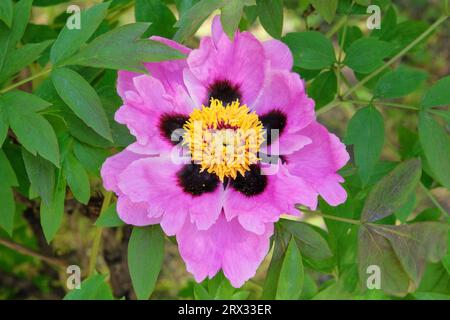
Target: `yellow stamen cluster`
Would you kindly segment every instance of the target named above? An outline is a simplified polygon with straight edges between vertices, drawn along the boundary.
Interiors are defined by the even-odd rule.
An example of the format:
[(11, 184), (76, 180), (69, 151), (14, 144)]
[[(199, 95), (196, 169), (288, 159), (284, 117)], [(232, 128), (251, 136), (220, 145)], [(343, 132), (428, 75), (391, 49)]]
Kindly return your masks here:
[(249, 108), (245, 105), (241, 105), (238, 100), (223, 107), (222, 101), (215, 99), (211, 99), (210, 105), (194, 110), (191, 114), (189, 119), (184, 126), (185, 131), (183, 143), (188, 146), (192, 161), (200, 165), (202, 171), (206, 170), (207, 172), (216, 174), (222, 182), (225, 177), (237, 178), (237, 173), (244, 175), (246, 171), (250, 170), (250, 165), (258, 162), (257, 154), (263, 141), (263, 126), (258, 117), (254, 112), (250, 112)]

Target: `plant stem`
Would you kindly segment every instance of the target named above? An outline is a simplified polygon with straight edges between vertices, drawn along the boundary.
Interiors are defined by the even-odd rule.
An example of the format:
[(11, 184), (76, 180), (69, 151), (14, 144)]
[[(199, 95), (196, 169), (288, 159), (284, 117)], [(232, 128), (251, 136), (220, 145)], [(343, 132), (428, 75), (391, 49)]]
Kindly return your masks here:
[(404, 109), (416, 111), (420, 111), (420, 109), (416, 107), (402, 104), (396, 103), (387, 102), (381, 101), (375, 101), (355, 100), (346, 100), (341, 103), (346, 102), (356, 104), (365, 105), (374, 104), (384, 106), (382, 105), (387, 106)]
[[(442, 16), (437, 20), (426, 30), (418, 37), (397, 54), (393, 57), (387, 62), (350, 88), (343, 96), (343, 98), (346, 98), (365, 84), (383, 71), (399, 59), (408, 52), (414, 47), (421, 41), (425, 38), (447, 19), (447, 16)], [(339, 100), (335, 99), (325, 106), (320, 109), (317, 113), (318, 115), (327, 112), (335, 107), (340, 104)]]
[[(97, 257), (98, 255), (101, 242), (102, 233), (103, 229), (102, 227), (96, 227), (93, 243), (91, 252), (90, 257), (88, 275), (90, 276), (94, 273), (97, 261)], [(109, 206), (112, 198), (112, 192), (106, 192), (104, 198), (101, 208), (99, 216), (101, 216), (106, 210)]]
[[(311, 214), (319, 216), (327, 219), (357, 225), (361, 225), (361, 222), (357, 220), (347, 218), (339, 217), (322, 213), (317, 211), (312, 211), (306, 210), (302, 207), (301, 211)], [(289, 215), (282, 215), (281, 218), (283, 219), (297, 221), (302, 221), (302, 219), (298, 217)]]
[(343, 27), (342, 36), (341, 40), (339, 44), (339, 50), (337, 60), (336, 70), (337, 86), (337, 95), (340, 99), (341, 95), (341, 76), (342, 58), (344, 51), (344, 47), (346, 39), (348, 26), (348, 21), (350, 12), (354, 4), (353, 0), (349, 9), (344, 18), (344, 22)]
[(0, 244), (24, 255), (33, 257), (43, 261), (51, 265), (55, 266), (59, 268), (63, 268), (67, 265), (65, 261), (58, 259), (58, 258), (46, 256), (40, 253), (28, 248), (23, 246), (20, 244), (10, 241), (9, 240), (0, 238)]
[(335, 33), (339, 31), (339, 30), (346, 21), (346, 16), (342, 16), (339, 21), (326, 33), (326, 37), (328, 38), (331, 38)]
[(26, 83), (44, 75), (48, 74), (52, 69), (53, 68), (47, 68), (27, 78), (13, 84), (1, 90), (0, 89), (0, 94), (2, 94), (12, 90)]
[(420, 183), (420, 185), (424, 192), (438, 209), (446, 216), (449, 214), (441, 205), (431, 192), (422, 184), (424, 183)]

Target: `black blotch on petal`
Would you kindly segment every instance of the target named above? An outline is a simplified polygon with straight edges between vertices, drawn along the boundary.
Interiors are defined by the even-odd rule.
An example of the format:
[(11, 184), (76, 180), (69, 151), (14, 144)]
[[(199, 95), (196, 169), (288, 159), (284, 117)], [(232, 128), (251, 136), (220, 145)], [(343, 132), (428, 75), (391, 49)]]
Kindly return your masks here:
[(215, 82), (209, 86), (208, 91), (209, 94), (208, 99), (204, 104), (209, 105), (211, 98), (217, 99), (222, 101), (223, 105), (229, 104), (237, 100), (241, 100), (241, 94), (238, 86), (234, 85), (228, 80), (221, 80)]
[(159, 129), (161, 133), (168, 141), (174, 145), (178, 144), (182, 139), (181, 135), (178, 140), (173, 142), (172, 138), (172, 134), (175, 130), (184, 128), (183, 127), (183, 126), (188, 119), (188, 116), (187, 116), (180, 114), (163, 114), (160, 119), (159, 128)]
[(239, 174), (235, 179), (230, 181), (230, 185), (236, 190), (240, 192), (249, 197), (257, 195), (262, 193), (265, 189), (267, 185), (267, 176), (261, 174), (260, 168), (256, 165), (251, 165), (250, 170), (245, 173), (245, 177)]
[(205, 171), (200, 172), (200, 166), (196, 164), (186, 164), (177, 174), (178, 182), (185, 192), (190, 194), (194, 196), (198, 196), (204, 193), (212, 192), (216, 189), (219, 184), (219, 180), (217, 176), (209, 173)]
[(268, 145), (272, 144), (271, 129), (275, 129), (279, 130), (278, 134), (281, 135), (286, 125), (287, 118), (285, 114), (282, 112), (278, 110), (273, 110), (259, 117), (259, 118), (263, 125), (265, 130), (265, 134), (264, 138), (266, 139)]

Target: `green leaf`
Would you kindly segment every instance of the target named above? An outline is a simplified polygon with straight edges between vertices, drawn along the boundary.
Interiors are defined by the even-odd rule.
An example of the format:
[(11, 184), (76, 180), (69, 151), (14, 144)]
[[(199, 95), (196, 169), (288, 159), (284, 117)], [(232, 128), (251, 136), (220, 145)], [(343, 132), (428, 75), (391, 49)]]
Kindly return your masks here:
[(0, 149), (0, 170), (1, 174), (0, 185), (0, 226), (11, 236), (12, 236), (14, 224), (14, 219), (16, 208), (13, 190), (12, 190), (11, 186), (18, 186), (18, 182), (14, 171), (8, 159), (2, 149)]
[(450, 104), (450, 76), (446, 76), (435, 83), (425, 94), (421, 102), (421, 106), (424, 108), (428, 108), (440, 106), (445, 106)]
[(84, 204), (88, 204), (90, 197), (90, 187), (89, 178), (86, 171), (82, 165), (75, 157), (72, 153), (68, 153), (63, 163), (64, 167), (64, 173), (66, 177), (69, 186), (75, 198), (80, 202)]
[(3, 185), (12, 186), (18, 186), (19, 184), (15, 173), (14, 170), (11, 165), (3, 150), (1, 148), (0, 150), (0, 168), (1, 176), (0, 183), (3, 183)]
[(379, 220), (393, 213), (404, 205), (410, 195), (416, 188), (421, 176), (421, 163), (419, 159), (411, 159), (401, 163), (393, 170), (376, 184), (371, 190), (365, 202), (361, 217), (362, 222), (371, 222)]
[(62, 3), (70, 1), (71, 0), (34, 0), (33, 5), (36, 6), (40, 6), (44, 7), (47, 6), (51, 6)]
[(384, 142), (384, 121), (380, 112), (374, 106), (367, 106), (357, 111), (351, 119), (348, 125), (345, 141), (348, 144), (354, 144), (354, 150), (355, 160), (361, 180), (365, 185), (369, 180), (375, 166), (379, 159)]
[(116, 204), (112, 204), (96, 221), (95, 224), (96, 226), (105, 227), (119, 227), (125, 225), (125, 224), (120, 218), (118, 215), (116, 208)]
[(316, 231), (310, 226), (306, 223), (287, 220), (280, 221), (282, 227), (289, 231), (295, 240), (297, 244), (303, 255), (314, 259), (321, 260), (331, 258), (333, 255), (330, 249), (326, 240)]
[(235, 33), (238, 28), (243, 12), (244, 7), (244, 3), (240, 0), (231, 0), (221, 9), (221, 20), (222, 26), (224, 30), (231, 39), (233, 38)]
[(178, 29), (173, 39), (178, 42), (182, 43), (186, 41), (188, 37), (189, 37), (195, 33), (201, 25), (212, 12), (223, 7), (227, 2), (226, 0), (200, 0), (193, 6), (184, 14), (183, 14), (175, 25)]
[(64, 102), (71, 108), (74, 113), (90, 127), (103, 137), (111, 141), (112, 141), (112, 138), (108, 121), (105, 112), (102, 107), (101, 101), (96, 92), (84, 78), (74, 71), (66, 68), (58, 68), (52, 71), (52, 81), (58, 93)]
[[(344, 48), (343, 46), (344, 51), (347, 51), (350, 46), (357, 40), (363, 37), (363, 34), (361, 30), (358, 26), (348, 26), (345, 33), (345, 37)], [(342, 28), (338, 34), (338, 43), (342, 43), (343, 31), (344, 31)]]
[(64, 298), (64, 300), (114, 300), (113, 295), (110, 287), (105, 281), (106, 276), (104, 275), (96, 274), (91, 276), (80, 284), (81, 288), (71, 290)]
[(0, 102), (4, 103), (4, 108), (11, 109), (22, 109), (22, 111), (28, 113), (41, 111), (51, 106), (51, 103), (44, 100), (36, 95), (30, 94), (20, 90), (15, 90), (6, 93), (0, 97)]
[(370, 2), (372, 1), (368, 0), (355, 0), (355, 3), (360, 4), (358, 5), (366, 6), (370, 5)]
[(47, 205), (45, 202), (41, 202), (40, 211), (41, 225), (47, 242), (50, 243), (56, 234), (60, 227), (62, 223), (64, 214), (64, 203), (66, 192), (66, 181), (64, 177), (60, 174), (57, 184), (51, 200)]
[(137, 22), (150, 22), (151, 24), (145, 34), (146, 37), (152, 35), (156, 35), (168, 38), (172, 38), (175, 32), (175, 28), (172, 26), (176, 23), (176, 19), (171, 10), (160, 0), (136, 0), (135, 7), (135, 16)]
[(103, 34), (97, 38), (75, 55), (64, 62), (65, 65), (77, 65), (120, 70), (126, 70), (138, 72), (147, 72), (142, 62), (154, 62), (184, 58), (185, 56), (177, 50), (157, 41), (147, 39), (139, 41), (139, 37), (148, 29), (149, 24), (141, 22), (122, 26)]
[(231, 300), (247, 300), (250, 293), (249, 291), (238, 291), (232, 295)]
[(2, 21), (10, 28), (11, 28), (13, 16), (13, 4), (12, 0), (2, 0), (0, 3), (0, 21)]
[(379, 40), (375, 38), (370, 37), (368, 38), (362, 38), (355, 41), (349, 48), (346, 53), (344, 63), (356, 72), (361, 73), (369, 73), (375, 70), (383, 65), (384, 63), (383, 59), (389, 56), (392, 51), (392, 46), (387, 42)]
[(424, 111), (419, 114), (419, 139), (426, 158), (430, 168), (437, 180), (450, 191), (450, 140), (448, 135), (442, 127), (433, 119), (431, 115)]
[(283, 26), (283, 0), (256, 0), (257, 12), (261, 23), (264, 28), (272, 37), (277, 39), (281, 38)]
[(362, 288), (366, 287), (366, 283), (370, 274), (368, 271), (368, 266), (376, 266), (380, 268), (381, 284), (381, 290), (390, 294), (403, 296), (408, 292), (409, 284), (409, 280), (408, 276), (404, 271), (402, 266), (391, 245), (388, 240), (371, 229), (363, 226), (359, 230), (358, 266), (361, 284)]
[[(436, 115), (437, 115), (443, 119), (448, 123), (450, 124), (450, 110), (434, 110), (433, 108), (432, 113)], [(0, 140), (1, 142), (1, 138)]]
[(207, 290), (200, 284), (195, 283), (194, 286), (194, 299), (197, 300), (210, 300), (212, 299), (209, 294)]
[(304, 273), (302, 259), (300, 252), (298, 248), (294, 239), (291, 239), (286, 252), (281, 269), (280, 275), (278, 280), (278, 284), (276, 296), (276, 299), (281, 300), (294, 300), (298, 299), (301, 293), (303, 288), (304, 278)]
[(31, 184), (31, 189), (39, 193), (43, 203), (50, 204), (52, 200), (55, 183), (55, 169), (53, 165), (48, 161), (44, 159), (38, 155), (33, 155), (24, 149), (22, 149), (22, 155), (24, 162), (25, 168)]
[(395, 70), (389, 72), (379, 79), (375, 88), (374, 93), (375, 97), (380, 98), (397, 98), (402, 97), (412, 92), (418, 88), (423, 82), (427, 77), (426, 72), (410, 68), (404, 67), (400, 67)]
[(324, 19), (326, 22), (331, 23), (335, 17), (338, 4), (338, 0), (308, 0), (311, 4)]
[(447, 242), (448, 226), (442, 223), (436, 222), (425, 222), (397, 226), (372, 224), (365, 225), (360, 229), (359, 240), (359, 256), (358, 261), (361, 281), (363, 286), (368, 278), (367, 267), (374, 265), (380, 267), (381, 283), (381, 289), (386, 293), (398, 296), (403, 296), (419, 287), (425, 268), (426, 261), (436, 262), (441, 260), (447, 251)]
[(373, 29), (370, 34), (370, 36), (374, 37), (378, 37), (379, 39), (384, 40), (385, 35), (396, 28), (397, 22), (397, 15), (393, 5), (390, 5), (383, 15), (382, 19), (381, 20), (381, 24), (380, 29)]
[(309, 96), (316, 102), (315, 106), (316, 110), (317, 110), (324, 106), (328, 103), (332, 101), (336, 95), (337, 89), (337, 79), (335, 73), (332, 71), (325, 71), (315, 78), (313, 82), (307, 88), (308, 92), (308, 96)]
[(58, 36), (50, 51), (50, 58), (52, 63), (56, 64), (69, 57), (75, 53), (81, 46), (89, 40), (105, 17), (110, 3), (108, 2), (104, 2), (96, 5), (88, 9), (81, 11), (80, 16), (81, 29), (70, 29), (65, 25)]
[(29, 21), (32, 5), (33, 0), (21, 0), (14, 5), (13, 12), (12, 24), (10, 29), (0, 23), (0, 70), (2, 70), (7, 55), (10, 51), (14, 49), (17, 44), (24, 34), (28, 21)]
[(1, 96), (0, 99), (0, 148), (2, 145), (6, 138), (8, 133), (9, 123), (7, 116), (6, 109), (3, 105)]
[(36, 96), (20, 91), (11, 91), (0, 97), (0, 102), (7, 112), (10, 126), (16, 135), (20, 143), (30, 152), (34, 155), (37, 153), (54, 164), (59, 167), (59, 149), (55, 132), (50, 124), (44, 117), (36, 112), (46, 108), (51, 104)]
[(0, 204), (1, 202), (0, 211), (0, 225), (8, 234), (8, 235), (12, 236), (14, 224), (14, 218), (16, 209), (14, 196), (12, 188), (4, 183), (5, 182), (0, 182)]
[(404, 269), (417, 289), (424, 271), (426, 261), (435, 263), (441, 260), (445, 255), (447, 251), (447, 238), (448, 226), (442, 223), (429, 221), (429, 222), (416, 223), (412, 224), (393, 226), (388, 225), (376, 227), (377, 232), (389, 240)]
[(28, 44), (15, 50), (6, 56), (4, 67), (1, 73), (0, 79), (0, 83), (3, 82), (39, 58), (43, 51), (54, 41), (50, 40), (39, 43)]
[[(426, 21), (412, 20), (407, 20), (396, 25), (390, 26), (380, 26), (385, 29), (380, 39), (389, 42), (393, 48), (391, 52), (391, 56), (398, 53), (409, 44), (416, 39), (428, 29), (429, 25)], [(425, 41), (428, 38), (423, 38), (419, 43), (419, 44)]]
[(275, 299), (281, 267), (284, 259), (287, 246), (290, 239), (291, 238), (289, 234), (281, 231), (277, 226), (276, 231), (274, 237), (274, 247), (272, 256), (264, 284), (262, 297), (261, 298), (265, 300), (271, 300)]
[(330, 67), (335, 61), (335, 55), (333, 46), (330, 40), (320, 33), (315, 31), (307, 31), (305, 32), (289, 33), (282, 39), (289, 47), (294, 57), (294, 65), (302, 68), (315, 70)]
[(151, 226), (146, 228), (134, 227), (132, 233), (128, 246), (128, 264), (132, 283), (138, 299), (148, 299), (153, 291), (161, 268), (164, 256), (164, 236), (159, 226)]
[(100, 172), (100, 168), (104, 161), (105, 161), (109, 154), (106, 150), (89, 146), (75, 141), (74, 146), (74, 153), (77, 158), (82, 164), (84, 168), (95, 175), (99, 176)]
[(228, 280), (229, 279), (223, 279), (221, 283), (217, 289), (214, 299), (219, 300), (229, 300), (232, 298), (235, 291), (235, 289), (230, 283)]

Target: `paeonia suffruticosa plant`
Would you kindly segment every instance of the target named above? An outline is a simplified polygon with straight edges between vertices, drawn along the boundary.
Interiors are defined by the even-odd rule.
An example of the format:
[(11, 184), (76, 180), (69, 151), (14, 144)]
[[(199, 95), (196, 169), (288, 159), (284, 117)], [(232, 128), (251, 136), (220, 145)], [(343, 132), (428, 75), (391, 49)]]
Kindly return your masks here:
[[(183, 0), (88, 1), (80, 8), (62, 0), (3, 0), (0, 5), (0, 270), (14, 275), (18, 269), (28, 282), (37, 271), (43, 275), (38, 290), (19, 292), (0, 286), (0, 295), (7, 298), (54, 297), (69, 299), (144, 299), (160, 297), (198, 299), (437, 299), (450, 298), (450, 257), (447, 252), (450, 184), (449, 95), (450, 81), (445, 44), (449, 35), (439, 33), (448, 26), (448, 1), (421, 8), (409, 8), (388, 0), (381, 1)], [(66, 285), (64, 280), (71, 271), (78, 272), (83, 280), (78, 290)], [(426, 14), (427, 21), (410, 18)]]

